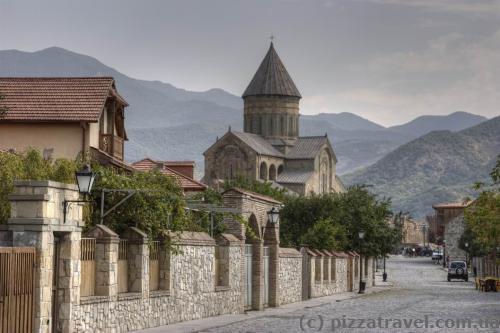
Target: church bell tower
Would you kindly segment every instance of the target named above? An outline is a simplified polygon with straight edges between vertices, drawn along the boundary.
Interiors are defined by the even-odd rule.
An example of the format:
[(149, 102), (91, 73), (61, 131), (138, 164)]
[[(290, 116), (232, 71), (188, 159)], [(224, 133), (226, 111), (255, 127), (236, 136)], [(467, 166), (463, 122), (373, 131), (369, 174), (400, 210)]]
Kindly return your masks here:
[(250, 83), (243, 94), (244, 104), (244, 131), (250, 133), (257, 134), (267, 139), (274, 139), (295, 140), (299, 135), (299, 102), (302, 97), (275, 50), (272, 41), (270, 47), (267, 53)]

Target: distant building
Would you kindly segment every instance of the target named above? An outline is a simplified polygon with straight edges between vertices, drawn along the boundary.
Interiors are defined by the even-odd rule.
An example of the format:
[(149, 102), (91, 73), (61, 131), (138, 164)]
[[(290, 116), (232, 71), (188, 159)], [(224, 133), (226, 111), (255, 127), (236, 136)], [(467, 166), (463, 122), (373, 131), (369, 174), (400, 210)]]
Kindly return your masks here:
[(403, 235), (402, 244), (405, 246), (411, 246), (424, 245), (424, 234), (423, 223), (418, 221), (413, 220), (405, 217), (403, 221), (403, 225), (402, 230)]
[(0, 79), (0, 93), (4, 98), (0, 103), (0, 107), (7, 110), (0, 117), (0, 150), (23, 151), (30, 147), (39, 149), (46, 158), (61, 158), (74, 159), (83, 152), (90, 151), (102, 164), (130, 170), (130, 166), (124, 163), (124, 143), (127, 139), (124, 121), (125, 109), (128, 105), (118, 92), (113, 77), (21, 78), (5, 77)]
[(195, 163), (192, 161), (156, 161), (149, 158), (146, 158), (131, 164), (133, 168), (140, 171), (146, 171), (157, 170), (163, 174), (172, 178), (183, 190), (186, 195), (198, 193), (203, 191), (208, 187), (204, 184), (193, 179)]
[(225, 180), (241, 176), (249, 179), (269, 181), (299, 194), (339, 192), (343, 190), (343, 186), (336, 174), (337, 159), (329, 139), (326, 135), (303, 137), (299, 137), (299, 103), (301, 95), (291, 78), (271, 43), (269, 50), (242, 96), (244, 103), (244, 132), (239, 132), (230, 130), (205, 151), (205, 182), (210, 185), (215, 185)]
[(459, 240), (465, 228), (464, 209), (470, 205), (472, 201), (464, 201), (466, 202), (442, 203), (433, 205), (436, 216), (436, 222), (438, 230), (443, 232), (441, 241), (445, 240), (445, 256), (449, 256), (450, 260), (461, 259), (465, 259), (466, 253), (459, 248)]

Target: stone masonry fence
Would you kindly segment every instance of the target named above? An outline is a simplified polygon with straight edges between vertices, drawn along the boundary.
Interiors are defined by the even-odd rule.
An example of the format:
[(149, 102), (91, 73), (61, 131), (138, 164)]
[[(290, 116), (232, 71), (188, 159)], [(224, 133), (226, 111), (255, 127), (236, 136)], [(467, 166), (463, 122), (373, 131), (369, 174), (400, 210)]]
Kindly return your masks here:
[(0, 226), (0, 247), (33, 247), (36, 251), (33, 322), (36, 332), (124, 332), (224, 314), (238, 314), (250, 309), (259, 310), (337, 293), (358, 291), (360, 278), (369, 288), (374, 283), (374, 260), (361, 256), (354, 252), (338, 252), (330, 249), (284, 248), (279, 247), (279, 226), (268, 223), (265, 212), (279, 203), (268, 198), (239, 190), (224, 192), (224, 206), (241, 210), (243, 218), (248, 220), (254, 236), (248, 236), (237, 220), (225, 220), (228, 232), (214, 238), (203, 232), (170, 233), (158, 239), (150, 239), (141, 230), (131, 227), (119, 235), (104, 225), (97, 225), (83, 234), (82, 206), (70, 203), (65, 220), (63, 216), (63, 201), (78, 199), (78, 191), (75, 186), (49, 181), (18, 181), (10, 198), (12, 211), (8, 224)]

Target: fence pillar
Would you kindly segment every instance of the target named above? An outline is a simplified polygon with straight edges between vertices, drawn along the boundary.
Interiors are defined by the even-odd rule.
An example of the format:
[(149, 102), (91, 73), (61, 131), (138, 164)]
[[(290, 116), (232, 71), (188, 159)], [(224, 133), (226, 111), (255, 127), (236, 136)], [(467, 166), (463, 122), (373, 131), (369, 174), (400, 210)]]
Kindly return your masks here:
[(107, 227), (103, 225), (97, 225), (85, 233), (85, 237), (96, 239), (95, 259), (96, 263), (96, 276), (95, 293), (99, 296), (109, 296), (111, 300), (116, 300), (118, 292), (118, 279), (117, 275), (118, 267), (118, 250), (119, 238), (117, 234)]
[(278, 225), (267, 222), (267, 226), (265, 227), (264, 238), (264, 245), (269, 247), (269, 301), (268, 305), (271, 307), (280, 307), (279, 301), (280, 297), (279, 292), (280, 289), (279, 284), (279, 273), (280, 269), (279, 264), (279, 229)]
[[(68, 204), (66, 220), (63, 216), (64, 200), (78, 200), (79, 194), (77, 186), (50, 181), (15, 181), (14, 190), (9, 199), (11, 206), (11, 215), (5, 228), (9, 231), (12, 246), (32, 247), (36, 248), (36, 265), (34, 281), (34, 332), (51, 332), (53, 327), (63, 332), (69, 332), (73, 331), (71, 323), (73, 314), (72, 308), (79, 303), (80, 272), (79, 259), (81, 229), (83, 225), (82, 214), (82, 205), (74, 203)], [(58, 283), (56, 293), (52, 292), (53, 274), (56, 274)], [(57, 247), (55, 241), (56, 236), (60, 241)], [(56, 311), (52, 312), (54, 304)], [(53, 272), (56, 267), (58, 272)]]

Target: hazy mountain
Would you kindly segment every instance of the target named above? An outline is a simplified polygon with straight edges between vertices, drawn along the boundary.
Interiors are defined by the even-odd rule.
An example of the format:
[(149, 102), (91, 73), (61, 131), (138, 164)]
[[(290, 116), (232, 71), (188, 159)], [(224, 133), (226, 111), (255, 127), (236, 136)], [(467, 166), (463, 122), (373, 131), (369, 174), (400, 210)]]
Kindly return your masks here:
[[(0, 76), (112, 76), (116, 79), (118, 90), (130, 104), (126, 111), (126, 125), (130, 141), (126, 143), (125, 154), (127, 160), (134, 161), (146, 156), (162, 159), (191, 159), (197, 162), (199, 173), (203, 168), (203, 151), (213, 143), (217, 136), (222, 136), (230, 125), (235, 129), (241, 129), (243, 120), (242, 99), (221, 89), (213, 89), (203, 92), (194, 92), (179, 88), (167, 83), (134, 79), (123, 74), (91, 57), (55, 47), (35, 52), (23, 52), (15, 50), (0, 51)], [(315, 135), (327, 133), (333, 143), (339, 162), (337, 170), (339, 174), (350, 172), (373, 163), (400, 145), (417, 137), (422, 133), (437, 128), (431, 126), (438, 122), (430, 121), (431, 125), (420, 120), (416, 124), (410, 123), (394, 128), (386, 128), (351, 113), (327, 114), (322, 113), (314, 116), (302, 115), (300, 129), (301, 135)], [(440, 119), (438, 129), (460, 129), (467, 126), (460, 125), (458, 120), (451, 121), (445, 116)], [(463, 123), (479, 122), (484, 118), (461, 112)]]
[(416, 138), (432, 131), (445, 129), (453, 131), (458, 131), (475, 125), (488, 119), (481, 116), (460, 111), (444, 116), (422, 116), (402, 125), (390, 127), (389, 129), (401, 133), (407, 133)]
[(386, 128), (384, 127), (354, 114), (346, 112), (336, 114), (328, 113), (321, 113), (313, 116), (309, 115), (301, 115), (302, 120), (310, 120), (322, 122), (326, 122), (335, 128), (346, 130), (366, 130), (370, 131), (375, 130), (383, 130)]
[(461, 200), (468, 196), (474, 196), (472, 185), (478, 181), (486, 181), (500, 151), (500, 116), (458, 132), (444, 131), (434, 131), (399, 147), (374, 164), (353, 174), (342, 177), (346, 184), (366, 184), (373, 185), (373, 189), (376, 193), (393, 198), (393, 205), (395, 209), (409, 211), (415, 216), (421, 217), (428, 213), (432, 212), (432, 204), (439, 202), (445, 202)]

